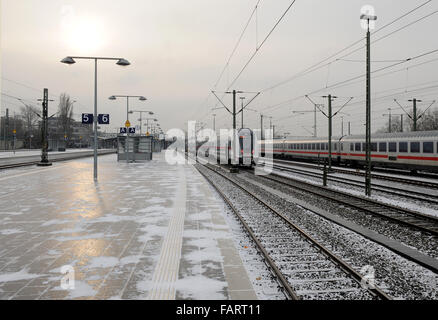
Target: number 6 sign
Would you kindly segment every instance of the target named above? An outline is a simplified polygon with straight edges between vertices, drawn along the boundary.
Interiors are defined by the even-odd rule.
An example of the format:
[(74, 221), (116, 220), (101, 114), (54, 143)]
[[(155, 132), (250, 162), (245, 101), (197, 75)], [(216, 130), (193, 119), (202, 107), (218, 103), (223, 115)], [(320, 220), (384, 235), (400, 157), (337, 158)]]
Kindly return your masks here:
[(110, 124), (110, 115), (108, 114), (99, 114), (98, 118), (98, 122), (99, 124), (104, 125)]

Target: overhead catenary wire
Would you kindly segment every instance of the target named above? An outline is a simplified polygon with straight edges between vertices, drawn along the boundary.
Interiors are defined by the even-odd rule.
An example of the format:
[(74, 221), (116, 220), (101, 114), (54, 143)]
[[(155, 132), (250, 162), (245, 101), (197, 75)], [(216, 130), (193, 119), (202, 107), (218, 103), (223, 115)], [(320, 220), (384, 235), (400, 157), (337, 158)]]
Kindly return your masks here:
[(226, 90), (227, 91), (234, 85), (243, 73), (254, 58), (263, 46), (274, 31), (284, 18), (290, 10), (297, 0), (293, 0), (274, 25), (263, 40), (250, 57), (241, 70), (233, 80)]
[[(321, 69), (340, 59), (344, 58), (358, 51), (365, 46), (360, 47), (360, 48), (348, 53), (340, 58), (322, 65), (321, 64), (334, 58), (340, 54), (355, 46), (365, 40), (365, 37), (363, 37), (358, 40), (340, 50), (326, 58), (318, 62), (298, 73), (289, 78), (278, 83), (274, 85), (261, 90), (262, 93), (269, 91), (281, 86), (294, 80)], [(411, 14), (417, 11), (421, 8), (430, 3), (433, 0), (429, 0), (393, 20), (387, 24), (378, 29), (372, 33), (374, 35), (390, 26)], [(391, 35), (402, 30), (400, 29), (390, 34)], [(417, 21), (408, 25), (409, 26), (422, 20), (417, 20)], [(374, 44), (376, 41), (373, 41)], [(436, 12), (432, 13), (435, 14)]]

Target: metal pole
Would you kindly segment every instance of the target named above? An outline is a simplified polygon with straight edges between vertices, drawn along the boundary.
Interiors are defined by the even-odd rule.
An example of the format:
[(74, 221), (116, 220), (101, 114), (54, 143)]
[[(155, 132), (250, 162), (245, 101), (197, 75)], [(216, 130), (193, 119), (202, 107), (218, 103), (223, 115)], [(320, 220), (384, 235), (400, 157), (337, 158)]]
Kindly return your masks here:
[(341, 117), (341, 122), (342, 120), (341, 125), (341, 137), (345, 136), (344, 135), (344, 117)]
[(10, 109), (6, 108), (6, 112), (5, 127), (5, 150), (9, 150), (9, 143), (6, 143), (8, 139), (9, 135), (9, 110)]
[(392, 131), (392, 116), (391, 109), (389, 109), (389, 127), (388, 132), (391, 133)]
[(236, 90), (233, 90), (233, 129), (235, 132), (236, 128)]
[(367, 73), (366, 96), (366, 147), (366, 176), (365, 187), (367, 196), (371, 196), (371, 79), (370, 46), (370, 21), (368, 18), (367, 43), (367, 64), (366, 68)]
[(244, 126), (244, 115), (243, 104), (243, 100), (241, 97), (241, 113), (242, 111), (241, 118), (241, 127), (243, 130)]
[(264, 117), (261, 113), (261, 140), (264, 140), (263, 127), (263, 119)]
[(15, 155), (16, 141), (16, 116), (14, 111), (14, 123), (13, 128), (14, 126), (13, 139), (13, 151)]
[(417, 131), (417, 119), (418, 121), (417, 116), (417, 99), (414, 98), (413, 101), (413, 121), (414, 119), (413, 127), (414, 125), (413, 130), (414, 132)]
[(140, 112), (140, 137), (142, 133), (142, 116), (143, 112)]
[(316, 139), (317, 135), (317, 107), (315, 103), (314, 108), (314, 136)]
[(43, 99), (42, 106), (42, 126), (41, 130), (42, 134), (42, 145), (41, 162), (37, 165), (40, 166), (49, 166), (53, 165), (49, 162), (48, 157), (48, 89), (44, 89)]
[(404, 131), (403, 122), (404, 118), (403, 120), (404, 117), (402, 113), (401, 116), (401, 131), (403, 134)]
[(98, 117), (97, 110), (97, 59), (93, 59), (95, 60), (95, 84), (94, 111), (94, 120), (93, 118), (94, 125), (94, 180), (96, 183), (98, 178), (97, 159), (98, 138), (97, 129), (97, 123), (98, 125), (97, 118)]
[(328, 118), (329, 122), (328, 127), (329, 125), (328, 132), (329, 138), (328, 140), (329, 144), (328, 148), (329, 154), (328, 164), (329, 166), (329, 170), (331, 170), (332, 166), (332, 96), (330, 95), (328, 95)]
[(125, 97), (127, 98), (127, 121), (129, 121), (129, 97)]

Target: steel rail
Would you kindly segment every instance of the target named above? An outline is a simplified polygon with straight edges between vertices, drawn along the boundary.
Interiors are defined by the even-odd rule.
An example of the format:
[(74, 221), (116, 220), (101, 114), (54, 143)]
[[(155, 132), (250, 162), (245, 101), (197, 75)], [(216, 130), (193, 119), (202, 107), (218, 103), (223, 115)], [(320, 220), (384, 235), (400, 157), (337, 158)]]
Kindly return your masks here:
[[(363, 279), (361, 275), (352, 267), (335, 254), (321, 244), (306, 232), (298, 226), (287, 217), (279, 212), (267, 203), (261, 199), (256, 195), (239, 184), (223, 174), (207, 165), (202, 166), (214, 172), (233, 184), (242, 190), (253, 198), (260, 203), (270, 211), (280, 218), (289, 226), (298, 231), (301, 236), (307, 240), (316, 247), (327, 257), (339, 267), (348, 275), (351, 276), (360, 286)], [(368, 287), (365, 289), (373, 296), (378, 297), (385, 300), (391, 300), (392, 298), (380, 289), (376, 287), (372, 288)], [(212, 184), (212, 183), (208, 178), (207, 180)], [(217, 188), (213, 183), (216, 190)]]
[[(377, 184), (373, 183), (372, 190), (398, 196), (420, 201), (425, 201), (434, 204), (438, 205), (438, 201), (434, 195), (428, 195), (421, 192), (406, 190), (399, 188)], [(322, 173), (316, 172), (306, 171), (301, 169), (295, 168), (291, 168), (286, 166), (274, 164), (274, 169), (279, 169), (277, 170), (295, 173), (306, 176), (318, 178), (322, 177)], [(358, 187), (363, 187), (363, 183), (356, 180), (340, 177), (328, 176), (328, 181), (330, 181), (347, 184)], [(425, 196), (429, 197), (431, 198), (425, 198)], [(400, 193), (405, 192), (407, 193)]]
[(269, 254), (257, 238), (252, 230), (245, 221), (243, 217), (242, 217), (226, 195), (205, 175), (202, 171), (198, 170), (200, 173), (219, 194), (231, 209), (235, 215), (236, 215), (246, 231), (254, 242), (268, 264), (280, 282), (286, 292), (288, 297), (293, 300), (301, 300), (291, 287), (288, 282), (283, 275), (269, 255)]
[[(415, 180), (398, 177), (383, 175), (373, 173), (372, 176), (373, 179), (377, 179), (384, 180), (401, 183), (424, 187), (434, 189), (438, 189), (438, 183), (426, 181)], [(349, 175), (353, 175), (362, 177), (365, 176), (365, 173), (342, 169), (340, 168), (334, 168), (332, 167), (331, 171), (336, 173), (340, 173)], [(311, 168), (317, 168), (316, 166), (305, 163), (299, 163), (295, 161), (294, 162), (285, 160), (275, 160), (274, 163), (277, 162), (287, 163), (293, 165), (301, 166)]]
[[(370, 199), (335, 190), (309, 183), (289, 177), (285, 177), (274, 174), (271, 174), (270, 177), (262, 176), (262, 178), (313, 194), (348, 206), (360, 211), (364, 211), (375, 216), (382, 217), (395, 222), (433, 234), (434, 236), (438, 236), (438, 218), (388, 204), (383, 203)], [(408, 216), (408, 220), (403, 220), (395, 216), (397, 215), (401, 216), (405, 215)], [(379, 209), (389, 210), (388, 213), (379, 212)], [(283, 181), (276, 179), (273, 176), (283, 179)], [(428, 224), (433, 224), (431, 229)], [(284, 180), (288, 180), (289, 182), (284, 181)]]

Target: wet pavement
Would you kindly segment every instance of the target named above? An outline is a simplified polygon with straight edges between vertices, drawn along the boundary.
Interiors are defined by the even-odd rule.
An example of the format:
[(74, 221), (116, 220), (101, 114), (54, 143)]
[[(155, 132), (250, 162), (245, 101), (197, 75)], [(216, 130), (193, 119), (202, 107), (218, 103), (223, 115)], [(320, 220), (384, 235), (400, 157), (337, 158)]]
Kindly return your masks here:
[(84, 159), (55, 164), (49, 168), (29, 168), (3, 171), (0, 178), (0, 299), (257, 299), (224, 219), (223, 205), (213, 193), (208, 184), (191, 165), (167, 165), (163, 154), (154, 154), (154, 161), (134, 164), (117, 163), (115, 154), (99, 157), (99, 182), (95, 184), (92, 178), (93, 159)]

